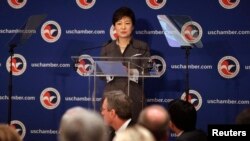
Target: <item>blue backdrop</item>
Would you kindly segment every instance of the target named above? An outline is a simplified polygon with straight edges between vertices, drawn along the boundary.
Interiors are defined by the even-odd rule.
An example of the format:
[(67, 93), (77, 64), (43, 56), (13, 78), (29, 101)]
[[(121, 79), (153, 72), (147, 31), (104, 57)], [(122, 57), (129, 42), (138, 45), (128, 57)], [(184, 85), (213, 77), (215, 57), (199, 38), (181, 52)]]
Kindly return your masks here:
[[(236, 115), (243, 109), (250, 106), (249, 84), (250, 66), (249, 54), (250, 36), (250, 20), (249, 9), (250, 1), (244, 0), (194, 0), (190, 1), (176, 0), (63, 0), (45, 0), (41, 1), (33, 0), (0, 0), (0, 103), (0, 123), (7, 123), (8, 117), (9, 72), (10, 64), (9, 43), (14, 34), (26, 32), (34, 33), (25, 43), (14, 48), (14, 53), (12, 65), (13, 74), (12, 123), (25, 141), (56, 141), (60, 118), (67, 108), (78, 105), (93, 108), (91, 97), (88, 90), (89, 78), (79, 74), (74, 67), (71, 56), (86, 54), (98, 57), (101, 45), (115, 36), (111, 26), (112, 16), (114, 10), (121, 6), (128, 6), (134, 10), (137, 21), (134, 36), (139, 39), (146, 41), (150, 46), (152, 55), (160, 55), (167, 62), (167, 70), (161, 78), (148, 78), (145, 85), (146, 100), (149, 105), (155, 103), (166, 105), (172, 99), (185, 97), (185, 50), (169, 46), (157, 18), (158, 14), (171, 15), (188, 15), (199, 27), (199, 34), (203, 43), (203, 48), (194, 48), (190, 50), (189, 62), (190, 86), (190, 94), (189, 101), (195, 105), (198, 112), (198, 120), (197, 127), (207, 131), (207, 125), (213, 123), (229, 124), (234, 123)], [(25, 31), (19, 30), (31, 15), (46, 14), (47, 16), (36, 30)], [(97, 95), (95, 101), (100, 102), (101, 95)], [(197, 33), (191, 35), (195, 38)], [(96, 48), (91, 50), (86, 48)]]

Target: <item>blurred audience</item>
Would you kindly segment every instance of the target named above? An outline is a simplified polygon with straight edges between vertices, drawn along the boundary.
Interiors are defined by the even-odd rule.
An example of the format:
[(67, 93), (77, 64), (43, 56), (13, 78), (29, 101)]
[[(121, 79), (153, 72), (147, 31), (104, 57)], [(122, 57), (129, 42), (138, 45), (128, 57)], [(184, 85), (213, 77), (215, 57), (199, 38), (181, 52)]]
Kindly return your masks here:
[(236, 124), (250, 124), (250, 108), (247, 108), (243, 110), (237, 115), (236, 120)]
[(172, 101), (171, 101), (168, 106), (168, 111), (170, 115), (171, 120), (169, 126), (172, 131), (177, 135), (176, 141), (207, 141), (207, 136), (205, 132), (196, 128), (197, 112), (194, 106), (190, 103), (186, 101), (180, 99), (176, 99)]
[(10, 126), (6, 124), (0, 124), (0, 141), (22, 141), (21, 137), (20, 136), (15, 130), (15, 129)]
[(104, 93), (102, 100), (101, 109), (101, 114), (103, 117), (106, 124), (111, 127), (110, 136), (110, 140), (112, 140), (116, 133), (126, 129), (129, 126), (133, 125), (134, 123), (131, 118), (132, 118), (132, 101), (123, 91), (117, 90), (113, 90), (115, 91), (109, 91)]
[(114, 137), (114, 141), (155, 141), (154, 137), (153, 136), (149, 130), (148, 130), (144, 127), (139, 125), (135, 125), (135, 126), (127, 128), (126, 130), (119, 132), (115, 138)]
[(60, 125), (60, 128), (59, 141), (107, 141), (107, 131), (105, 127), (106, 127), (100, 115), (96, 113), (93, 111), (88, 110), (81, 107), (73, 107), (66, 111), (62, 117)]
[(168, 139), (168, 131), (169, 133), (168, 125), (170, 121), (170, 119), (169, 115), (167, 111), (163, 106), (159, 105), (151, 105), (142, 110), (142, 111), (139, 116), (138, 121), (137, 123), (147, 128), (154, 136), (157, 141), (167, 141)]

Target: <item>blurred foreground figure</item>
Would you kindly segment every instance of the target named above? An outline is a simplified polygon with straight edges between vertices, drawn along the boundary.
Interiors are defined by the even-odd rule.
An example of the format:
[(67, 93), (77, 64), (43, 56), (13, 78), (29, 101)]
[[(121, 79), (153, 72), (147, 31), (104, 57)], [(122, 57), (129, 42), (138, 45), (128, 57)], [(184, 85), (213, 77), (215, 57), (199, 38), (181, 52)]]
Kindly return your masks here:
[(155, 141), (154, 137), (153, 136), (150, 131), (145, 128), (144, 127), (139, 125), (135, 125), (135, 126), (130, 127), (125, 130), (122, 131), (117, 134), (113, 141)]
[(14, 129), (15, 128), (13, 128), (6, 124), (0, 124), (0, 141), (22, 141), (22, 140), (20, 136)]
[(100, 115), (99, 115), (93, 111), (88, 110), (81, 107), (74, 107), (66, 111), (62, 117), (60, 125), (60, 130), (59, 141), (107, 141), (107, 131), (105, 127), (104, 123)]
[(170, 115), (171, 120), (169, 124), (170, 129), (177, 135), (176, 141), (207, 141), (207, 136), (205, 132), (199, 129), (196, 129), (197, 113), (196, 109), (195, 108), (192, 104), (186, 101), (180, 99), (176, 99), (172, 101), (171, 101), (168, 106), (168, 111)]
[(245, 109), (238, 114), (236, 118), (236, 123), (239, 124), (250, 124), (250, 108), (247, 108)]
[(159, 105), (151, 105), (142, 110), (142, 111), (139, 116), (138, 120), (138, 124), (139, 124), (147, 128), (154, 136), (157, 141), (167, 141), (169, 136), (168, 134), (169, 130), (168, 125), (170, 121), (170, 117), (167, 111), (163, 106)]

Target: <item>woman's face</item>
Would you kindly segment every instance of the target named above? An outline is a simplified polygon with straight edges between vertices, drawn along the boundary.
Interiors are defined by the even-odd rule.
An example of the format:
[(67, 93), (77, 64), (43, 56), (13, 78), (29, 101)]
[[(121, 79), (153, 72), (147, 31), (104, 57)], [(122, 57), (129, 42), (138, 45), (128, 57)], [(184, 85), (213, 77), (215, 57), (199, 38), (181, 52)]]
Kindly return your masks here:
[(132, 22), (131, 18), (124, 16), (126, 17), (121, 17), (123, 18), (119, 20), (115, 23), (114, 28), (116, 32), (116, 33), (118, 36), (118, 38), (130, 38), (132, 34), (134, 27), (132, 23)]

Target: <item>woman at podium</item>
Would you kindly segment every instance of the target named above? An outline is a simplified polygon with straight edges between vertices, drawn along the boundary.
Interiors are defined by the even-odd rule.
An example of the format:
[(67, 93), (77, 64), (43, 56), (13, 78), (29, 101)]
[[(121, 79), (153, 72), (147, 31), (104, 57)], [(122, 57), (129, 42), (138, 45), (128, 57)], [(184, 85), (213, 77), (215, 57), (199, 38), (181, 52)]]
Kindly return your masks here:
[(113, 15), (112, 22), (114, 29), (117, 35), (117, 38), (108, 44), (103, 47), (101, 51), (101, 56), (111, 58), (110, 60), (117, 60), (123, 61), (123, 65), (127, 68), (128, 72), (134, 77), (129, 77), (107, 76), (106, 79), (107, 83), (106, 83), (104, 91), (117, 90), (121, 90), (125, 93), (129, 95), (133, 101), (133, 120), (137, 120), (138, 114), (142, 110), (144, 103), (144, 98), (142, 78), (140, 80), (140, 76), (145, 74), (146, 69), (147, 59), (140, 59), (142, 58), (146, 58), (150, 57), (149, 45), (145, 42), (140, 40), (134, 39), (132, 35), (135, 25), (135, 17), (134, 13), (130, 8), (126, 7), (121, 7), (115, 11)]

